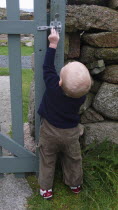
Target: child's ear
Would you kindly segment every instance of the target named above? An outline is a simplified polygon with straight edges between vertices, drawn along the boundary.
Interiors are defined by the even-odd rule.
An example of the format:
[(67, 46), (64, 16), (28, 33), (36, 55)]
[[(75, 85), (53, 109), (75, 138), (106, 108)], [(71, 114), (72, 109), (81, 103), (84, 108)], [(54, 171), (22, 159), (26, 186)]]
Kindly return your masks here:
[(62, 79), (60, 77), (59, 86), (62, 86)]

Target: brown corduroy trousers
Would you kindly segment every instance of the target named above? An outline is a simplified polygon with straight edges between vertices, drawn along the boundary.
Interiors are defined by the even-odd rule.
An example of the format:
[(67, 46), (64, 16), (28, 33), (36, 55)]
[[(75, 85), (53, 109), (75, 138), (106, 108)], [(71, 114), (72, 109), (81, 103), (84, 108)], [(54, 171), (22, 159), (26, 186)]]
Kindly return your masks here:
[(57, 154), (61, 152), (63, 153), (63, 157), (61, 161), (62, 162), (63, 178), (64, 181), (66, 185), (71, 186), (77, 186), (82, 184), (84, 182), (83, 181), (82, 160), (79, 139), (79, 124), (78, 126), (74, 128), (66, 129), (57, 128), (52, 125), (49, 123), (44, 119), (43, 118), (40, 129), (39, 148), (40, 157), (39, 176), (39, 183), (41, 188), (47, 190), (52, 188), (53, 184), (54, 174), (55, 170), (55, 166), (57, 158)]

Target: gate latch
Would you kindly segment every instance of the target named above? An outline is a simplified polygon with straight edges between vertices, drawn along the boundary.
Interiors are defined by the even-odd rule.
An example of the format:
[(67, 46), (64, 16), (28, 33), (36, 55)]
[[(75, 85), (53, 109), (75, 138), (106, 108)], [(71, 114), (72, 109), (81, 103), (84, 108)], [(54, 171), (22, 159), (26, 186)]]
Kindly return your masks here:
[(59, 18), (59, 14), (57, 12), (55, 15), (55, 20), (50, 22), (50, 26), (39, 26), (38, 25), (37, 30), (42, 31), (50, 29), (53, 27), (57, 32), (58, 30), (58, 33), (61, 33), (62, 28), (62, 24), (61, 21), (56, 20)]

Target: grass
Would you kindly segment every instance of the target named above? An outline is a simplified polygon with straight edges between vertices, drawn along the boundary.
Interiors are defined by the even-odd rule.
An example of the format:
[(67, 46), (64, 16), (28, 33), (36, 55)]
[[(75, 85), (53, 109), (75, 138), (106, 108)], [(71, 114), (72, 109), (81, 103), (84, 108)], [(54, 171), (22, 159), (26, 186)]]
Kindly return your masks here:
[(28, 112), (29, 102), (30, 86), (31, 82), (33, 79), (33, 71), (30, 69), (23, 69), (22, 72), (22, 83), (23, 99), (23, 116), (24, 122), (27, 122), (28, 120)]
[(55, 175), (54, 186), (54, 196), (52, 200), (48, 201), (39, 196), (39, 186), (37, 180), (35, 176), (30, 176), (27, 178), (29, 183), (33, 190), (33, 194), (28, 200), (28, 209), (35, 210), (64, 210), (64, 209), (71, 210), (118, 210), (118, 201), (117, 203), (118, 197), (118, 146), (106, 141), (98, 145), (96, 144), (89, 145), (82, 153), (83, 155), (83, 160), (84, 180), (83, 189), (79, 195), (72, 194), (69, 188), (62, 183), (62, 173), (60, 169), (60, 163), (58, 163)]
[[(33, 47), (21, 46), (21, 55), (24, 56), (31, 56), (34, 51), (34, 48)], [(0, 46), (0, 55), (8, 55), (8, 47), (6, 46)]]
[[(27, 122), (28, 120), (28, 112), (29, 100), (30, 86), (31, 82), (33, 79), (33, 71), (30, 69), (23, 69), (22, 72), (22, 86), (23, 102), (23, 118), (24, 122)], [(0, 68), (0, 76), (7, 76), (9, 75), (9, 71), (8, 68)]]
[[(82, 152), (83, 159), (84, 181), (83, 188), (82, 192), (78, 195), (72, 194), (69, 188), (62, 183), (62, 174), (60, 164), (58, 161), (55, 175), (54, 186), (54, 195), (53, 199), (49, 201), (45, 200), (40, 197), (38, 192), (39, 190), (39, 186), (37, 180), (35, 176), (28, 176), (27, 179), (29, 183), (33, 190), (33, 194), (28, 200), (28, 210), (65, 210), (63, 209), (72, 210), (118, 210), (118, 201), (117, 203), (118, 197), (118, 146), (114, 144), (105, 141), (99, 145), (95, 144), (95, 143), (87, 147)], [(33, 78), (33, 74), (32, 70), (28, 69), (22, 69), (23, 93), (23, 110), (24, 122), (27, 122), (28, 109), (30, 84)], [(0, 68), (0, 76), (5, 76), (10, 74), (7, 68)]]

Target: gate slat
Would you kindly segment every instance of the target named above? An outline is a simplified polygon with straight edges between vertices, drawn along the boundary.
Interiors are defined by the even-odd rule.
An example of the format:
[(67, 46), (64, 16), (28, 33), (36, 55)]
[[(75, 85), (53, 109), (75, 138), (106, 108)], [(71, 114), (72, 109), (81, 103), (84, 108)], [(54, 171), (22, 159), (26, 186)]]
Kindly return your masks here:
[[(34, 38), (34, 51), (35, 57), (34, 61), (35, 67), (35, 138), (36, 144), (38, 144), (39, 138), (39, 133), (40, 119), (38, 114), (37, 111), (43, 95), (45, 87), (44, 85), (43, 78), (43, 68), (44, 57), (46, 52), (47, 44), (47, 32), (45, 31), (35, 31)], [(34, 20), (37, 26), (43, 26), (47, 25), (47, 0), (34, 0)], [(37, 157), (39, 157), (39, 150), (37, 146), (36, 153)], [(38, 178), (39, 171), (40, 170), (37, 170), (36, 175)]]
[[(10, 77), (10, 81), (11, 99), (12, 119), (12, 124), (13, 138), (18, 144), (24, 145), (23, 125), (22, 106), (22, 80), (21, 61), (21, 52), (20, 35), (8, 35), (8, 39), (9, 57), (9, 63)], [(7, 18), (10, 20), (19, 19), (19, 1), (17, 0), (7, 0)], [(14, 5), (14, 10), (13, 8)]]
[(66, 0), (51, 0), (51, 11), (50, 13), (51, 21), (54, 20), (56, 12), (57, 13), (61, 16), (59, 16), (59, 21), (61, 21), (62, 25), (62, 30), (60, 34), (60, 42), (59, 40), (57, 51), (56, 49), (55, 65), (57, 72), (59, 73), (61, 69), (64, 65), (64, 43), (65, 39), (64, 41), (65, 35), (65, 18), (66, 4)]
[(5, 135), (0, 133), (0, 146), (2, 146), (2, 147), (10, 152), (15, 155), (19, 157), (29, 157), (33, 156), (32, 157), (36, 155), (25, 148), (21, 145), (17, 143), (17, 142), (10, 138), (5, 136)]
[[(36, 31), (34, 35), (34, 43), (35, 49), (34, 47), (35, 59), (35, 133), (36, 143), (38, 143), (39, 137), (39, 131), (40, 121), (39, 116), (37, 113), (38, 108), (42, 98), (44, 91), (45, 88), (43, 80), (43, 75), (42, 70), (43, 72), (42, 65), (43, 67), (44, 57), (46, 52), (47, 44), (47, 31)], [(37, 22), (37, 26), (43, 26), (47, 25), (47, 0), (35, 0), (34, 3), (34, 20), (36, 24)]]
[[(8, 39), (9, 57), (9, 63), (10, 77), (10, 81), (11, 99), (11, 105), (12, 119), (12, 123), (13, 139), (18, 143), (22, 145), (24, 145), (24, 141), (23, 124), (22, 102), (22, 81), (21, 62), (21, 52), (20, 35), (8, 35)], [(18, 20), (20, 19), (19, 0), (8, 0), (6, 1), (7, 5), (7, 19), (12, 21), (14, 20)], [(23, 177), (25, 175), (23, 174), (19, 175), (19, 174), (16, 176), (21, 177), (19, 176)]]
[[(0, 156), (0, 161), (1, 169), (0, 167), (1, 173), (19, 173), (23, 172), (21, 173), (26, 172), (36, 172), (36, 167), (37, 169), (38, 162), (36, 158), (37, 157), (29, 158), (31, 157), (22, 158), (10, 156), (11, 157), (5, 156), (1, 157)], [(12, 164), (12, 169), (11, 167)]]
[(33, 34), (36, 27), (36, 24), (35, 26), (34, 21), (30, 20), (31, 21), (27, 20), (24, 20), (20, 21), (22, 20), (17, 21), (19, 20), (15, 21), (17, 20), (12, 21), (8, 20), (0, 20), (0, 34)]

